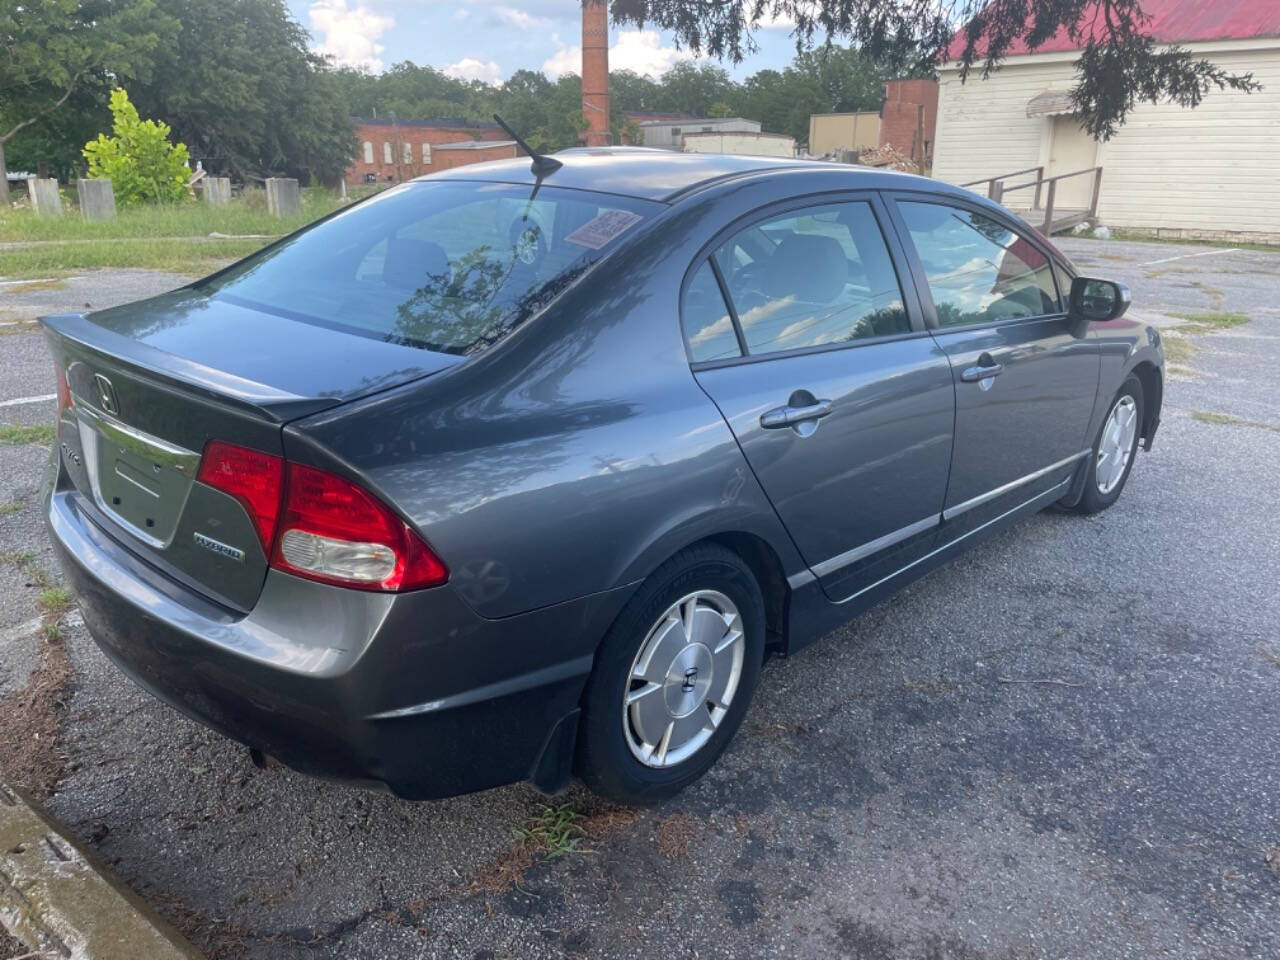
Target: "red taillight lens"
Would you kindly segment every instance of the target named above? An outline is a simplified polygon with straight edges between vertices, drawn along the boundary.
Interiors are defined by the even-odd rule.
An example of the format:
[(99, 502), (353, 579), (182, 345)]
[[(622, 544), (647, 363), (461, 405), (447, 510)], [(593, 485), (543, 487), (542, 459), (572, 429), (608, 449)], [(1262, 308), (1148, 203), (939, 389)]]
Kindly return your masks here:
[(73, 407), (73, 403), (65, 370), (60, 364), (55, 364), (57, 383), (57, 392), (58, 412), (59, 416)]
[(280, 508), (284, 471), (284, 459), (271, 454), (219, 441), (211, 441), (206, 445), (196, 480), (233, 496), (244, 506), (254, 524), (264, 551), (270, 554)]
[(272, 567), (309, 579), (369, 590), (398, 591), (438, 585), (448, 580), (448, 569), (416, 532), (378, 499), (343, 477), (261, 452), (214, 440), (206, 446), (197, 479), (238, 499), (253, 520)]
[(366, 589), (395, 591), (437, 585), (448, 580), (448, 570), (415, 531), (385, 505), (353, 483), (337, 475), (292, 462), (287, 465), (286, 501), (272, 558), (274, 567), (313, 579)]

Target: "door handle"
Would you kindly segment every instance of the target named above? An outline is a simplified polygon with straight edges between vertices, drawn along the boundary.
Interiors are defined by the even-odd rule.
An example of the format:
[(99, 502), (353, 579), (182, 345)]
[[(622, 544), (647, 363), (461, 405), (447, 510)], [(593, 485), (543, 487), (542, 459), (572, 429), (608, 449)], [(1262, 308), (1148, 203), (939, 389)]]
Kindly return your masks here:
[(965, 382), (978, 382), (999, 375), (1003, 368), (1003, 364), (995, 362), (989, 353), (983, 352), (977, 359), (976, 364), (963, 370), (960, 378)]
[(772, 409), (761, 415), (760, 424), (763, 429), (775, 429), (794, 426), (807, 422), (821, 419), (832, 413), (832, 400), (824, 399), (804, 406), (784, 406)]

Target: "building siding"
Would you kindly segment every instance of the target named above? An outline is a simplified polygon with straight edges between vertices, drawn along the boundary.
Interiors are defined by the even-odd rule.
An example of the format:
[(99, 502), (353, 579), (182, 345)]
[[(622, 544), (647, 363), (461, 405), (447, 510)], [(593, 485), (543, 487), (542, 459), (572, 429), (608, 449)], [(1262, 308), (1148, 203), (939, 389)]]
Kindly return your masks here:
[[(1280, 238), (1280, 191), (1276, 173), (1280, 160), (1280, 43), (1243, 41), (1228, 49), (1196, 50), (1232, 72), (1252, 72), (1264, 89), (1252, 94), (1213, 90), (1195, 110), (1168, 104), (1138, 104), (1115, 137), (1099, 146), (1097, 163), (1104, 167), (1098, 217), (1110, 226), (1189, 236)], [(975, 74), (962, 86), (954, 68), (942, 73), (933, 175), (957, 184), (1048, 162), (1048, 119), (1025, 117), (1026, 102), (1046, 89), (1069, 90), (1074, 78), (1074, 62), (1060, 57), (1039, 61), (1034, 56), (1017, 58), (984, 82)], [(1027, 206), (1030, 190), (1009, 195), (1010, 206)]]

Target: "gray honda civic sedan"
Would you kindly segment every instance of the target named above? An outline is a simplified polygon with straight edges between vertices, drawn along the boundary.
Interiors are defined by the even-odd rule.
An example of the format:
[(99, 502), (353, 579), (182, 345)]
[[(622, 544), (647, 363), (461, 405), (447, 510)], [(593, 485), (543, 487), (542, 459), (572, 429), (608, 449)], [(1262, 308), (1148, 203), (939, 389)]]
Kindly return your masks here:
[(1045, 506), (1095, 514), (1119, 498), (1140, 444), (1149, 450), (1159, 422), (1165, 368), (1159, 332), (1127, 315), (1128, 292), (1119, 284), (1079, 276), (1067, 258), (1005, 208), (931, 179), (834, 164), (626, 149), (587, 149), (457, 169), (385, 190), (188, 287), (125, 307), (45, 318), (61, 400), (45, 510), (52, 539), (97, 644), (135, 682), (189, 716), (298, 770), (429, 799), (526, 779), (551, 792), (577, 774), (604, 796), (636, 804), (666, 799), (705, 773), (739, 728), (769, 653), (789, 654), (983, 538)]

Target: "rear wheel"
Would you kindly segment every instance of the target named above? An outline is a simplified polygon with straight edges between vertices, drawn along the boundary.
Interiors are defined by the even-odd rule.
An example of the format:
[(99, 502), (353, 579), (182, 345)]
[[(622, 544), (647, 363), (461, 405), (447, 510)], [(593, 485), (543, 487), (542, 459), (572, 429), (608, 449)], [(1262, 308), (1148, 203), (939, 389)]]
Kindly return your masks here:
[(735, 553), (717, 546), (703, 546), (676, 555), (651, 576), (621, 614), (603, 642), (587, 690), (579, 745), (579, 772), (591, 788), (615, 801), (634, 804), (655, 803), (669, 798), (703, 775), (725, 749), (745, 714), (758, 677), (764, 650), (764, 606), (759, 588), (749, 568)]
[(1144, 411), (1144, 398), (1141, 383), (1136, 376), (1129, 376), (1117, 394), (1095, 440), (1084, 490), (1075, 511), (1088, 514), (1097, 513), (1111, 506), (1119, 497), (1131, 471), (1136, 454)]

